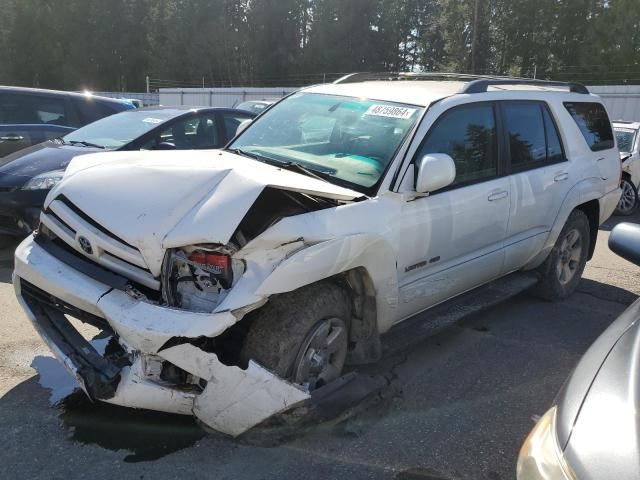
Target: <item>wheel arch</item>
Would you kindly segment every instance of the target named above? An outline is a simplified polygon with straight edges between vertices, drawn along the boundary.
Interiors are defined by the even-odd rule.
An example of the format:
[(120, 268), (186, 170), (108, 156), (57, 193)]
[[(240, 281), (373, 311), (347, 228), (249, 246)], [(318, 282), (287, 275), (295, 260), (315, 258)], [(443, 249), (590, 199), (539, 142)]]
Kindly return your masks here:
[(350, 236), (334, 239), (304, 248), (280, 263), (258, 288), (256, 294), (267, 297), (276, 294), (288, 292), (317, 282), (329, 280), (341, 284), (348, 292), (352, 299), (354, 312), (350, 336), (351, 346), (349, 359), (350, 363), (364, 363), (377, 359), (380, 354), (379, 335), (389, 329), (395, 319), (398, 301), (398, 290), (396, 266), (396, 254), (386, 240), (381, 235), (363, 234), (356, 234)]
[(600, 205), (597, 199), (593, 199), (577, 206), (574, 210), (580, 210), (584, 212), (587, 217), (589, 222), (590, 244), (587, 260), (591, 260), (595, 250), (599, 225), (600, 211)]

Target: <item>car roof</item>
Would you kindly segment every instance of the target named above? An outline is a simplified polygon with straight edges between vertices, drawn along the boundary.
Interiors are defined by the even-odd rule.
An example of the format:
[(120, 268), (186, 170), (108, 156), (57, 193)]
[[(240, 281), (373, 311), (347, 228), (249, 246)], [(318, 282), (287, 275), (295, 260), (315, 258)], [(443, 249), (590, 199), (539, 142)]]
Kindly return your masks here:
[(152, 106), (142, 107), (135, 110), (136, 111), (162, 111), (173, 110), (177, 113), (198, 112), (205, 112), (212, 111), (210, 112), (221, 111), (237, 111), (249, 114), (256, 115), (249, 111), (234, 108), (226, 107), (195, 106), (178, 105), (174, 106), (168, 105), (169, 106), (160, 105), (158, 106)]
[(612, 122), (614, 128), (618, 127), (619, 128), (624, 128), (638, 130), (640, 129), (640, 122), (630, 121), (617, 120)]
[(121, 104), (130, 104), (128, 100), (119, 99), (95, 95), (89, 92), (75, 92), (35, 88), (27, 87), (5, 86), (0, 85), (0, 93), (6, 92), (33, 94), (41, 94), (54, 95), (78, 97), (84, 97), (82, 98), (90, 97), (105, 102)]
[[(566, 96), (580, 91), (580, 95), (588, 92), (585, 87), (575, 84), (550, 82), (528, 79), (488, 77), (479, 77), (461, 74), (442, 74), (445, 80), (438, 80), (427, 77), (420, 79), (420, 75), (398, 74), (396, 80), (371, 80), (364, 77), (362, 81), (344, 81), (341, 79), (334, 83), (317, 85), (302, 89), (304, 92), (336, 95), (410, 104), (425, 107), (444, 98), (461, 93), (472, 93), (510, 91), (540, 92), (545, 94), (556, 93)], [(473, 84), (474, 80), (487, 81), (486, 85), (478, 86), (479, 90), (471, 92), (465, 90)], [(354, 74), (354, 80), (356, 75), (366, 74)], [(438, 74), (433, 76), (439, 78)], [(388, 74), (393, 77), (396, 75)]]

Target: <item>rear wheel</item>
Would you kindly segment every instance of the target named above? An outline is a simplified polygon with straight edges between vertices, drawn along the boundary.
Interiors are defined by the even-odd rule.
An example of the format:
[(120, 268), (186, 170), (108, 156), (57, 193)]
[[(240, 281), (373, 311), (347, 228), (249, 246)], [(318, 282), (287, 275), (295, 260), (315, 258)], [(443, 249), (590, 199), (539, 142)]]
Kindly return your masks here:
[(621, 183), (621, 188), (622, 192), (621, 197), (615, 211), (615, 214), (623, 216), (627, 216), (633, 214), (637, 208), (638, 200), (638, 193), (636, 188), (628, 177), (623, 177)]
[(273, 296), (265, 306), (251, 314), (251, 325), (240, 356), (245, 362), (252, 359), (287, 380), (313, 390), (333, 381), (340, 376), (347, 356), (351, 310), (349, 297), (343, 288), (328, 282), (321, 282), (284, 294)]
[(571, 295), (578, 285), (585, 267), (590, 246), (589, 221), (585, 213), (580, 210), (574, 210), (570, 215), (547, 259), (538, 269), (540, 277), (539, 283), (532, 289), (533, 293), (542, 298), (549, 300), (562, 300)]

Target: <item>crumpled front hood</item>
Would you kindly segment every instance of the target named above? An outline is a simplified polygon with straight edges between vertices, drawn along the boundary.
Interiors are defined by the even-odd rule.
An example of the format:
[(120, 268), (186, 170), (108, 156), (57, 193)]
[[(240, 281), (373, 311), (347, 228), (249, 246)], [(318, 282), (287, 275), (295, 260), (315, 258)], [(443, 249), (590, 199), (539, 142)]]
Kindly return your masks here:
[(355, 191), (223, 151), (188, 151), (146, 152), (101, 153), (83, 156), (80, 162), (72, 161), (62, 182), (50, 192), (45, 203), (45, 207), (59, 195), (63, 195), (90, 218), (117, 236), (140, 250), (150, 267), (161, 263), (164, 249), (200, 243), (227, 243), (238, 225), (263, 189), (267, 186), (306, 193), (342, 201), (350, 201), (363, 195)]

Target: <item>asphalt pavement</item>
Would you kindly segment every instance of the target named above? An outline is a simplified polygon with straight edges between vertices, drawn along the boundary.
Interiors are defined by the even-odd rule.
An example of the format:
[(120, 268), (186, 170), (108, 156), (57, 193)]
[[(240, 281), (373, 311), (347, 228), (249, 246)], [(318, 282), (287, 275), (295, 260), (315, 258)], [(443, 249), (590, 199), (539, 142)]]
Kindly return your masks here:
[(453, 479), (494, 480), (515, 478), (515, 464), (519, 447), (533, 425), (533, 419), (552, 404), (554, 396), (582, 354), (597, 337), (640, 293), (640, 269), (612, 254), (607, 248), (608, 230), (620, 220), (640, 222), (640, 216), (622, 219), (615, 217), (602, 226), (594, 259), (589, 263), (577, 292), (565, 302), (547, 303), (524, 293), (463, 319), (432, 336), (385, 357), (382, 361), (363, 370), (367, 373), (385, 375), (391, 383), (382, 394), (334, 420), (290, 431), (260, 434), (236, 441), (218, 434), (206, 434), (188, 417), (159, 414), (91, 403), (78, 394), (28, 322), (17, 303), (11, 283), (12, 256), (10, 247), (0, 253), (0, 477), (27, 479), (162, 479), (166, 478), (267, 479), (299, 478), (312, 479)]

